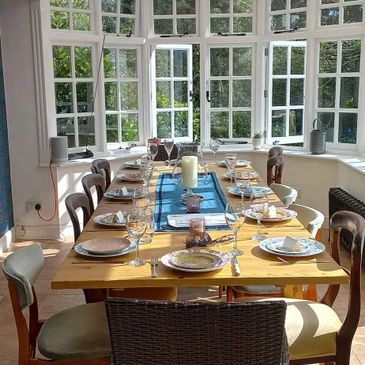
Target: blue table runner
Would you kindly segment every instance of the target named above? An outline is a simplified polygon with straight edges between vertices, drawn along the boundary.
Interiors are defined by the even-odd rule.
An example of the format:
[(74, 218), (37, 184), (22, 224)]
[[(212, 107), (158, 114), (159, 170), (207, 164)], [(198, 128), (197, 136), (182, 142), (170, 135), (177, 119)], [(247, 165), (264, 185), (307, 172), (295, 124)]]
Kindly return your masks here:
[[(182, 203), (181, 196), (186, 191), (178, 185), (172, 177), (172, 174), (164, 173), (159, 176), (156, 186), (155, 198), (154, 225), (154, 230), (162, 232), (171, 231), (187, 231), (189, 228), (176, 228), (169, 225), (167, 221), (167, 216), (173, 214), (186, 214), (186, 205)], [(200, 213), (204, 214), (211, 213), (224, 213), (227, 201), (219, 183), (215, 172), (210, 172), (207, 177), (199, 177), (198, 187), (194, 189), (194, 193), (203, 196), (200, 206)], [(207, 228), (207, 230), (225, 230), (229, 229), (228, 226), (212, 226)]]

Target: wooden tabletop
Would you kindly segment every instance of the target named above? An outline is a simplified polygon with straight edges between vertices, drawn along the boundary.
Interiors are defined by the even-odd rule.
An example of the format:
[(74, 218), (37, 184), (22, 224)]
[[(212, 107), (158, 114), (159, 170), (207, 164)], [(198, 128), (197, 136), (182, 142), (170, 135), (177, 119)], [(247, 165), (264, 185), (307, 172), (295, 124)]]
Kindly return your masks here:
[[(221, 269), (210, 273), (198, 274), (181, 272), (169, 269), (160, 263), (157, 269), (158, 277), (152, 278), (149, 264), (139, 267), (130, 267), (125, 263), (134, 257), (134, 253), (118, 257), (103, 259), (82, 257), (71, 250), (64, 262), (51, 283), (53, 289), (108, 288), (149, 287), (160, 287), (173, 286), (182, 287), (220, 285), (248, 285), (271, 284), (280, 285), (325, 284), (340, 284), (348, 282), (348, 276), (333, 260), (327, 252), (310, 258), (288, 259), (289, 264), (282, 263), (276, 256), (262, 251), (258, 246), (258, 242), (249, 239), (256, 231), (256, 222), (247, 218), (238, 235), (238, 248), (244, 251), (244, 255), (238, 257), (241, 273), (239, 277), (232, 276), (230, 264)], [(140, 257), (148, 261), (153, 257), (160, 257), (167, 253), (185, 248), (184, 242), (187, 232), (155, 232), (151, 243), (140, 246)], [(296, 218), (286, 222), (271, 224), (264, 223), (262, 230), (268, 237), (289, 236), (298, 237), (309, 237), (309, 234)], [(95, 238), (116, 237), (127, 237), (127, 231), (96, 225), (91, 218), (76, 243)], [(131, 209), (131, 203), (114, 202), (103, 198), (92, 216), (105, 213)], [(227, 169), (214, 167), (228, 201), (239, 201), (240, 197), (233, 196), (227, 192), (226, 187), (231, 185), (230, 181), (223, 179), (222, 175)], [(157, 165), (150, 187), (152, 210), (154, 205), (154, 192), (158, 175), (166, 168)], [(221, 245), (212, 245), (210, 248), (224, 252), (232, 249), (232, 242)], [(213, 240), (226, 234), (230, 231), (208, 231)], [(281, 205), (280, 200), (274, 195), (270, 193), (270, 202)], [(109, 189), (120, 187), (125, 184), (114, 180)], [(265, 185), (262, 180), (258, 185)]]

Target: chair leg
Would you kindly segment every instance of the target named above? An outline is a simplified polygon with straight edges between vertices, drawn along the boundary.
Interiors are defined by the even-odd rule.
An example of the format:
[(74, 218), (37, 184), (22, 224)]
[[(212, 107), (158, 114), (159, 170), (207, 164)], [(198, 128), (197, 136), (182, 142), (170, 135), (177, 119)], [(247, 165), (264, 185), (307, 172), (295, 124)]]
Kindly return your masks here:
[(229, 303), (234, 301), (235, 297), (232, 287), (228, 286), (226, 288), (226, 292), (227, 302), (229, 302)]
[(219, 286), (219, 295), (218, 293), (219, 298), (222, 298), (223, 296), (223, 294), (225, 290), (225, 286)]

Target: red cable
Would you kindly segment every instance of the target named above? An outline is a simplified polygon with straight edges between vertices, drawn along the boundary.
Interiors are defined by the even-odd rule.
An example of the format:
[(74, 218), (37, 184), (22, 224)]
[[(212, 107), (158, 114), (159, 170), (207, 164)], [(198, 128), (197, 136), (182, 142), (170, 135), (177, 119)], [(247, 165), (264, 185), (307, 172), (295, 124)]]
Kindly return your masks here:
[(53, 188), (54, 202), (54, 210), (51, 218), (45, 218), (40, 214), (40, 210), (37, 210), (38, 217), (42, 220), (47, 222), (51, 221), (55, 218), (57, 211), (57, 202), (56, 189), (56, 185), (53, 174), (51, 165), (51, 161), (49, 164), (49, 172), (51, 179)]

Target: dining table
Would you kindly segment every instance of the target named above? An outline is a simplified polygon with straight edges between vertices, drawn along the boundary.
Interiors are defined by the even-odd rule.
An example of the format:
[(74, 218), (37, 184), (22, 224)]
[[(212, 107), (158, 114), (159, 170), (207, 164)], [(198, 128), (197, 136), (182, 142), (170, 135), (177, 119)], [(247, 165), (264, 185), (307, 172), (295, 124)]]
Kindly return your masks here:
[[(349, 280), (347, 273), (335, 262), (327, 251), (308, 257), (287, 257), (283, 259), (278, 255), (266, 252), (259, 247), (259, 242), (251, 239), (258, 228), (254, 219), (247, 218), (238, 233), (238, 248), (244, 253), (236, 258), (241, 274), (234, 273), (229, 263), (218, 270), (207, 272), (186, 272), (170, 268), (160, 262), (157, 267), (157, 276), (152, 276), (149, 262), (154, 258), (160, 258), (169, 253), (187, 248), (185, 244), (188, 230), (154, 230), (150, 243), (140, 245), (140, 257), (147, 262), (144, 266), (131, 267), (126, 263), (134, 257), (134, 251), (119, 257), (90, 257), (80, 256), (72, 248), (51, 281), (52, 289), (113, 289), (148, 287), (199, 287), (222, 286), (263, 285), (276, 285), (282, 287), (286, 296), (299, 298), (303, 296), (302, 285), (315, 284), (347, 284)], [(134, 208), (132, 201), (115, 201), (103, 197), (74, 245), (93, 239), (111, 239), (129, 236), (125, 228), (107, 227), (94, 222), (94, 218), (102, 214), (113, 213), (121, 210), (125, 213)], [(296, 217), (286, 221), (262, 224), (262, 232), (267, 238), (282, 237), (309, 238), (310, 234)], [(223, 176), (228, 170), (224, 166), (208, 164), (209, 172), (215, 176), (226, 200), (230, 202), (240, 202), (241, 197), (229, 193), (229, 187), (235, 183)], [(155, 209), (157, 186), (163, 174), (171, 174), (173, 167), (155, 161), (153, 174), (148, 187), (151, 198), (150, 209)], [(108, 191), (125, 186), (131, 188), (142, 185), (141, 182), (126, 182), (114, 177)], [(206, 248), (225, 253), (232, 250), (232, 241), (210, 244)], [(232, 232), (227, 229), (213, 229), (208, 232), (213, 241)], [(284, 205), (274, 193), (268, 195), (269, 203), (279, 207)], [(176, 186), (175, 204), (182, 204), (180, 200), (181, 190)], [(238, 171), (249, 172), (255, 171), (251, 165), (237, 168)], [(254, 185), (266, 186), (264, 181), (259, 178), (250, 182)], [(122, 166), (116, 175), (130, 171)], [(245, 204), (250, 203), (245, 198)]]

